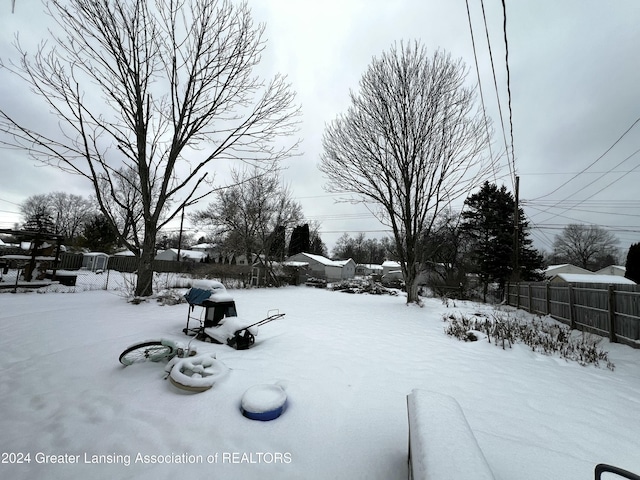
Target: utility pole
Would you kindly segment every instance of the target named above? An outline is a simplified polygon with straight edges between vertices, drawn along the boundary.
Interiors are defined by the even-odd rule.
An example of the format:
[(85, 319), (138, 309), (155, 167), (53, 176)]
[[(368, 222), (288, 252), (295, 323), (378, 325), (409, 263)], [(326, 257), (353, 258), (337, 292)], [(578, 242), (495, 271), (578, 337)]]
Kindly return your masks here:
[(515, 282), (519, 282), (520, 278), (519, 251), (519, 183), (519, 176), (515, 176), (515, 199), (514, 222), (514, 243), (513, 266), (513, 279)]

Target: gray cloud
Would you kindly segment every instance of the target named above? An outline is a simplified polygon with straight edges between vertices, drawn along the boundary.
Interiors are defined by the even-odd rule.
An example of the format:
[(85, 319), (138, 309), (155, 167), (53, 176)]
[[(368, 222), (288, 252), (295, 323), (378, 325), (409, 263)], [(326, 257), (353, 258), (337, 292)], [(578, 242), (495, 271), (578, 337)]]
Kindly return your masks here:
[[(506, 2), (516, 170), (521, 176), (521, 198), (531, 200), (546, 195), (593, 162), (640, 116), (640, 71), (637, 54), (640, 49), (640, 4), (635, 0), (600, 1), (590, 0), (541, 0), (534, 2)], [(419, 39), (430, 49), (443, 48), (456, 57), (462, 57), (469, 68), (469, 83), (477, 82), (465, 2), (404, 0), (399, 2), (352, 0), (314, 2), (303, 0), (250, 1), (256, 21), (266, 22), (267, 46), (258, 72), (268, 77), (278, 72), (287, 73), (303, 109), (301, 156), (286, 161), (285, 177), (309, 217), (323, 220), (323, 230), (337, 233), (323, 235), (330, 246), (342, 231), (378, 230), (385, 228), (373, 219), (353, 218), (354, 213), (368, 214), (366, 208), (334, 203), (322, 189), (323, 181), (316, 167), (321, 151), (321, 139), (325, 124), (347, 109), (349, 89), (358, 89), (358, 81), (373, 57), (388, 49), (394, 41)], [(589, 173), (580, 176), (546, 200), (585, 199), (615, 180), (612, 185), (580, 207), (589, 212), (551, 210), (547, 215), (527, 206), (527, 213), (537, 225), (561, 224), (575, 220), (640, 230), (638, 217), (618, 214), (635, 212), (612, 202), (638, 202), (637, 186), (640, 175), (640, 155), (622, 164), (616, 171), (639, 169), (617, 181), (619, 174)], [(0, 151), (0, 198), (18, 203), (29, 195), (64, 189), (89, 192), (89, 186), (52, 170), (34, 167), (33, 162), (17, 152)], [(12, 54), (8, 46), (15, 31), (32, 44), (44, 30), (44, 15), (18, 0), (14, 16), (6, 4), (0, 14), (0, 54), (3, 59)], [(496, 150), (504, 147), (479, 2), (470, 0), (482, 84), (488, 112), (496, 127)], [(485, 2), (503, 116), (508, 120), (501, 2)], [(4, 108), (37, 113), (39, 101), (13, 84), (6, 71), (0, 71), (0, 100)], [(590, 170), (606, 173), (640, 146), (640, 125)], [(536, 237), (540, 247), (546, 247), (555, 230), (538, 230)], [(640, 239), (640, 233), (619, 233), (623, 248)], [(0, 212), (0, 226), (7, 223), (8, 215)], [(13, 206), (0, 202), (0, 210), (14, 210)], [(343, 220), (327, 219), (329, 215), (342, 214)], [(221, 164), (221, 180), (228, 165)], [(509, 173), (505, 159), (502, 174)], [(595, 179), (593, 186), (583, 187)]]

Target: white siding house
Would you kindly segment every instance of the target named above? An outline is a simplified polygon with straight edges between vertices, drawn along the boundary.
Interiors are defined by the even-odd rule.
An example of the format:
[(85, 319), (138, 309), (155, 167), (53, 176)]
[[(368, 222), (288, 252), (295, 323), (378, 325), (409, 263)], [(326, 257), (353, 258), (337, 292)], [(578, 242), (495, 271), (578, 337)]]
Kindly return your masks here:
[(334, 261), (320, 255), (304, 253), (298, 253), (287, 258), (286, 262), (303, 262), (308, 264), (311, 271), (311, 275), (316, 275), (329, 281), (335, 281), (343, 279), (352, 278), (355, 274), (355, 262), (351, 259), (344, 261)]
[(559, 274), (582, 274), (586, 275), (593, 274), (593, 272), (577, 266), (570, 264), (562, 264), (558, 265), (552, 265), (545, 269), (543, 273), (549, 279)]
[(383, 271), (382, 272), (383, 275), (387, 275), (389, 272), (394, 271), (401, 270), (401, 266), (399, 262), (395, 261), (389, 261), (389, 260), (382, 263), (382, 267)]
[(622, 266), (615, 265), (611, 265), (606, 267), (605, 267), (595, 272), (595, 274), (597, 274), (614, 275), (624, 277), (626, 273), (626, 267)]

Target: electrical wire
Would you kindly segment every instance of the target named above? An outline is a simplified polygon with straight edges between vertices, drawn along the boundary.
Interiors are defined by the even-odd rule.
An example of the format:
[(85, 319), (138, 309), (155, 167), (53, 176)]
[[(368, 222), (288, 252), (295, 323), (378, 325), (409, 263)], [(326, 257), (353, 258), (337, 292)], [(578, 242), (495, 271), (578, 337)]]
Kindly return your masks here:
[[(490, 134), (489, 130), (484, 96), (480, 74), (475, 42), (471, 18), (468, 0), (465, 0), (470, 33), (472, 45), (479, 90), (482, 107), (484, 122), (487, 135), (487, 138), (490, 138)], [(492, 166), (494, 179), (494, 183), (497, 183), (495, 167), (495, 164), (492, 160)], [(488, 143), (490, 157), (493, 161), (493, 155), (491, 146), (491, 142)], [(513, 172), (511, 172), (511, 176), (513, 177)], [(511, 170), (509, 162), (507, 162), (509, 165), (510, 170)]]
[(640, 122), (640, 117), (635, 120), (627, 130), (602, 154), (595, 160), (581, 171), (562, 184), (558, 187), (549, 193), (533, 199), (531, 200), (537, 200), (548, 197), (558, 191), (584, 173), (598, 162), (605, 156)]
[(507, 79), (508, 106), (509, 112), (510, 135), (511, 139), (512, 159), (514, 172), (516, 171), (513, 130), (513, 119), (512, 100), (510, 84), (509, 54), (507, 32), (507, 17), (505, 0), (502, 0), (503, 12), (503, 26), (505, 49), (505, 60)]
[[(510, 173), (513, 188), (515, 191), (515, 163), (513, 158), (509, 160), (509, 147), (507, 141), (501, 102), (497, 83), (497, 79), (493, 57), (489, 33), (488, 32), (488, 26), (484, 6), (484, 1), (481, 0), (482, 13), (483, 17), (487, 42), (488, 49), (490, 60), (495, 92), (496, 92), (496, 97), (503, 139), (505, 146), (505, 152)], [(469, 9), (467, 9), (468, 15), (469, 13)], [(467, 0), (467, 7), (468, 5), (468, 0)], [(470, 17), (469, 22), (471, 23)]]
[[(622, 174), (616, 179), (605, 186), (596, 192), (582, 200), (578, 201), (571, 207), (566, 207), (561, 211), (564, 212), (570, 209), (578, 206), (600, 193), (612, 185), (625, 178), (626, 174)], [(559, 206), (563, 202), (581, 192), (590, 186), (604, 178), (605, 174), (595, 179), (575, 192), (571, 195), (549, 207), (547, 209), (536, 214), (539, 215)], [(617, 168), (625, 162), (640, 152), (640, 149), (638, 149), (615, 166), (614, 169)], [(640, 168), (640, 163), (630, 171), (632, 172)], [(547, 221), (555, 217), (551, 216)], [(554, 216), (559, 214), (553, 214)]]

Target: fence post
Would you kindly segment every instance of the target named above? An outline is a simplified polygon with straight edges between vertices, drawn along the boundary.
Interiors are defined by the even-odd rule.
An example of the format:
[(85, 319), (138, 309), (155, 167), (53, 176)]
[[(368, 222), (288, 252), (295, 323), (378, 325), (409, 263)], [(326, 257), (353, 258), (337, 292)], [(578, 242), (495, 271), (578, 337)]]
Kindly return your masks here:
[(520, 284), (518, 281), (516, 284), (516, 308), (519, 309), (520, 307)]
[(573, 288), (571, 284), (568, 284), (569, 306), (569, 313), (570, 327), (572, 330), (577, 328), (576, 327), (575, 313), (574, 302), (574, 293)]
[(527, 283), (528, 297), (528, 312), (530, 313), (534, 313), (534, 310), (532, 304), (532, 294), (531, 283)]
[(608, 294), (609, 316), (609, 337), (610, 341), (616, 343), (617, 341), (615, 330), (615, 315), (616, 311), (615, 300), (615, 289), (614, 285), (608, 285)]
[(545, 286), (545, 301), (546, 307), (545, 305), (546, 311), (546, 315), (550, 315), (551, 314), (550, 307), (550, 285), (549, 281), (546, 281)]
[(508, 282), (506, 283), (505, 292), (505, 301), (506, 305), (510, 305), (510, 283)]

